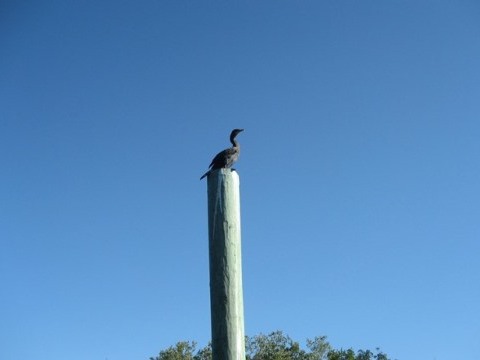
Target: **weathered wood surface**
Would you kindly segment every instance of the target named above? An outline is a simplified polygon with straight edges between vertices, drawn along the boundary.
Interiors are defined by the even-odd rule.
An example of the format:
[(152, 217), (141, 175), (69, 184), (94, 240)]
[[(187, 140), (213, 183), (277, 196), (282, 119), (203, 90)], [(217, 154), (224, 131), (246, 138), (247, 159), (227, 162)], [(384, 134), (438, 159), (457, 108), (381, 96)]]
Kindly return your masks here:
[(229, 169), (220, 169), (212, 172), (208, 177), (208, 205), (209, 239), (210, 287), (211, 311), (212, 342), (213, 360), (245, 360), (245, 355), (243, 299), (242, 276), (241, 240), (239, 184), (239, 177), (237, 173)]

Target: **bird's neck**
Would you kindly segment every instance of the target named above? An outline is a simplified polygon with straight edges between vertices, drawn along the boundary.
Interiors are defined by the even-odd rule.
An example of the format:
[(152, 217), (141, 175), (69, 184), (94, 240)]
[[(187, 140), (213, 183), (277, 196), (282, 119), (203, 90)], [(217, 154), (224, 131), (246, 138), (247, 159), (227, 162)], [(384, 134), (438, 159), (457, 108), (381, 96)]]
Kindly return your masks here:
[(231, 138), (230, 140), (233, 146), (234, 147), (238, 147), (240, 146), (236, 139), (235, 138)]

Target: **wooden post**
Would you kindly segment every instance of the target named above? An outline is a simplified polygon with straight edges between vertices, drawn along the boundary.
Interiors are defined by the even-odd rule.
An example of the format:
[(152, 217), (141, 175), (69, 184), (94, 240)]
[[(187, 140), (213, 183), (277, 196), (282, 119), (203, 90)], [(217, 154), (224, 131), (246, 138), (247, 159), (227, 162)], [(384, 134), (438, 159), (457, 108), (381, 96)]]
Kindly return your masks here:
[(212, 172), (208, 177), (208, 206), (209, 240), (210, 288), (211, 314), (212, 344), (213, 360), (245, 360), (244, 321), (241, 252), (240, 201), (239, 192), (239, 177), (237, 173), (229, 169), (220, 169)]

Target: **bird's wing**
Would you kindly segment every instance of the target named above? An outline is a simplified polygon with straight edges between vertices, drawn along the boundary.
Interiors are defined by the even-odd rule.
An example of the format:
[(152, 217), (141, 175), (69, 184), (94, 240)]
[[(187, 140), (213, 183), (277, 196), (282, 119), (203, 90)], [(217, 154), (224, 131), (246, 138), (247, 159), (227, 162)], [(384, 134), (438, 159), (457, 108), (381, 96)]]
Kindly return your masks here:
[(232, 148), (228, 148), (218, 153), (213, 159), (209, 167), (219, 166), (222, 167), (225, 165), (226, 161), (226, 160), (231, 153), (233, 153), (233, 149)]

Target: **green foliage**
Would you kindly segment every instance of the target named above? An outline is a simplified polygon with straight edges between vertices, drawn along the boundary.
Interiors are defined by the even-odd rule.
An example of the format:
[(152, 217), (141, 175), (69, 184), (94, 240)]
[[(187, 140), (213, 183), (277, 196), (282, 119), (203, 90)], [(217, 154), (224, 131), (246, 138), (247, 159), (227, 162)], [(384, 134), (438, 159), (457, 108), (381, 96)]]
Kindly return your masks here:
[(315, 337), (313, 340), (307, 339), (307, 346), (310, 350), (309, 356), (308, 360), (322, 360), (327, 359), (327, 355), (330, 350), (332, 349), (330, 345), (327, 341), (327, 337), (325, 336), (321, 336), (319, 337)]
[(160, 351), (159, 356), (155, 357), (151, 357), (150, 360), (194, 360), (193, 354), (195, 350), (196, 346), (196, 342), (188, 342), (179, 342), (174, 346), (170, 346), (168, 349)]
[(306, 359), (305, 355), (305, 351), (301, 350), (299, 344), (293, 341), (290, 337), (285, 335), (280, 330), (267, 335), (260, 334), (250, 339), (247, 336), (246, 343), (246, 360), (301, 360)]
[(343, 350), (344, 349), (338, 350), (332, 350), (328, 352), (327, 356), (327, 360), (389, 360), (386, 354), (382, 353), (377, 347), (377, 353), (375, 354), (369, 350), (358, 350), (356, 354), (353, 349)]
[[(356, 352), (352, 349), (342, 350), (344, 349), (337, 350), (333, 349), (324, 336), (314, 338), (313, 340), (307, 339), (306, 343), (308, 350), (302, 350), (298, 342), (294, 341), (287, 335), (280, 331), (276, 331), (267, 335), (261, 334), (250, 338), (246, 336), (246, 360), (390, 360), (387, 355), (383, 353), (377, 348), (375, 353), (369, 350), (359, 350)], [(212, 351), (211, 344), (197, 351), (195, 342), (188, 342), (184, 341), (159, 352), (158, 357), (150, 357), (150, 360), (212, 360)]]
[(262, 334), (246, 339), (246, 360), (322, 360), (327, 359), (326, 356), (331, 347), (327, 341), (325, 336), (313, 338), (313, 340), (307, 339), (307, 346), (310, 351), (308, 352), (301, 349), (299, 343), (294, 341), (288, 336), (279, 331), (275, 331), (266, 336)]
[(334, 350), (330, 351), (327, 355), (327, 359), (330, 360), (355, 360), (355, 354), (353, 350), (351, 349), (347, 349), (349, 350)]
[(194, 356), (194, 360), (212, 360), (212, 351), (211, 344), (210, 342), (207, 346), (197, 352), (198, 353)]
[(196, 348), (196, 342), (182, 341), (184, 342), (178, 342), (175, 346), (171, 346), (165, 350), (160, 351), (159, 355), (155, 357), (150, 357), (150, 360), (212, 360), (212, 353), (211, 344), (209, 344), (205, 347), (199, 350), (195, 354)]

